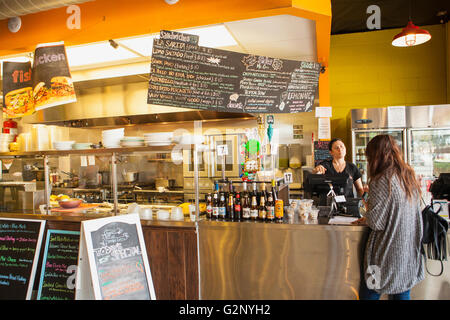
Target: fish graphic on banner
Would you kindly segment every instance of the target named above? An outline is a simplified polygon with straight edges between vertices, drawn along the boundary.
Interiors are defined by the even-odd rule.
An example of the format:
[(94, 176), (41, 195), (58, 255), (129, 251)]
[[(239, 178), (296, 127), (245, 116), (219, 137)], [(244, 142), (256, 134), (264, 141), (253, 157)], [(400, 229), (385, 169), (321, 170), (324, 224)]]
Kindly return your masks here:
[(3, 110), (5, 118), (17, 118), (32, 114), (34, 111), (34, 102), (32, 92), (32, 73), (31, 62), (16, 62), (4, 61), (2, 68), (3, 90)]

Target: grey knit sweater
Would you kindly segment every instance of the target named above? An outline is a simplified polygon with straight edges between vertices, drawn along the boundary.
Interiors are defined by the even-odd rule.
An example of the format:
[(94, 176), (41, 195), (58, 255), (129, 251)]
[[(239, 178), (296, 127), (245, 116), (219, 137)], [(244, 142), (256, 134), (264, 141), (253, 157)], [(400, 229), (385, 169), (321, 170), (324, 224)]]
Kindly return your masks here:
[[(369, 288), (381, 294), (395, 294), (409, 290), (424, 278), (424, 271), (423, 260), (420, 252), (422, 235), (422, 222), (419, 197), (408, 200), (396, 175), (387, 173), (383, 177), (370, 183), (369, 190), (368, 210), (366, 214), (366, 221), (371, 230), (366, 247), (364, 263), (364, 277)], [(389, 194), (388, 183), (389, 178), (391, 185), (391, 191)]]

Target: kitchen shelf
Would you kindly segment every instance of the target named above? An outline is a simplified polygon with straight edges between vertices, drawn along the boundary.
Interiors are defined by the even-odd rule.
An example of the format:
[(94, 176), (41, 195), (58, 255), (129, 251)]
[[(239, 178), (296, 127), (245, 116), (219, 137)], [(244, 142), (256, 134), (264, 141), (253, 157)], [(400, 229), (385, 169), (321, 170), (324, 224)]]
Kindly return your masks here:
[(157, 190), (148, 190), (144, 189), (142, 190), (132, 190), (133, 193), (158, 193), (165, 194), (163, 193), (178, 194), (183, 194), (185, 193), (184, 190), (166, 190), (163, 192), (161, 192)]
[(147, 159), (147, 162), (173, 162), (172, 159)]
[[(156, 152), (167, 152), (172, 151), (175, 146), (178, 146), (179, 149), (180, 145), (173, 144), (165, 146), (154, 146), (132, 147), (108, 148), (86, 149), (56, 150), (33, 151), (21, 152), (0, 152), (0, 157), (10, 157), (43, 156), (48, 155), (46, 156), (56, 155), (60, 156), (76, 154), (84, 155), (107, 154), (118, 153), (147, 152), (151, 151)], [(189, 148), (194, 145), (182, 145), (181, 147)], [(168, 160), (166, 159), (157, 159), (160, 160)]]

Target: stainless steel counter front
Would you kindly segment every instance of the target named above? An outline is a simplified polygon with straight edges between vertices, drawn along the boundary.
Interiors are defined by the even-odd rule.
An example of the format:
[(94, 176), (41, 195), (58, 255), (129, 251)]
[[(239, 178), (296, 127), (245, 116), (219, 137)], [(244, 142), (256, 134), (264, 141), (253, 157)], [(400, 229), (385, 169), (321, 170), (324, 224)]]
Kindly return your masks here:
[[(369, 230), (366, 226), (336, 225), (328, 225), (325, 217), (317, 223), (305, 224), (298, 222), (291, 224), (244, 222), (198, 221), (200, 280), (200, 299), (268, 299), (311, 299), (315, 300), (324, 299), (334, 300), (357, 299), (360, 282), (360, 269)], [(450, 299), (450, 264), (444, 262), (444, 274), (440, 277), (429, 276), (412, 290), (411, 295), (412, 299)], [(429, 270), (434, 273), (438, 270), (436, 261), (428, 261)]]

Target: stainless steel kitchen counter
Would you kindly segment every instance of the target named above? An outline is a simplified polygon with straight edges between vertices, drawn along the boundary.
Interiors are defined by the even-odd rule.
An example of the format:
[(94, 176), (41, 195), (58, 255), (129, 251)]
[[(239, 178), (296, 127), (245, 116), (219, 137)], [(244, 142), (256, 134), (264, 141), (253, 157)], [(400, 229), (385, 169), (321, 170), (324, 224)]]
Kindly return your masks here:
[[(306, 224), (298, 220), (293, 223), (229, 222), (203, 220), (198, 223), (200, 278), (200, 299), (228, 299), (232, 300), (251, 299), (331, 299), (357, 299), (360, 282), (360, 269), (369, 228), (365, 226), (341, 225), (328, 225), (328, 218), (320, 218), (315, 222), (308, 221)], [(412, 290), (411, 295), (412, 299), (450, 299), (450, 263), (444, 262), (444, 274), (440, 277), (429, 276)], [(437, 261), (428, 261), (428, 266), (431, 272), (439, 271)]]

